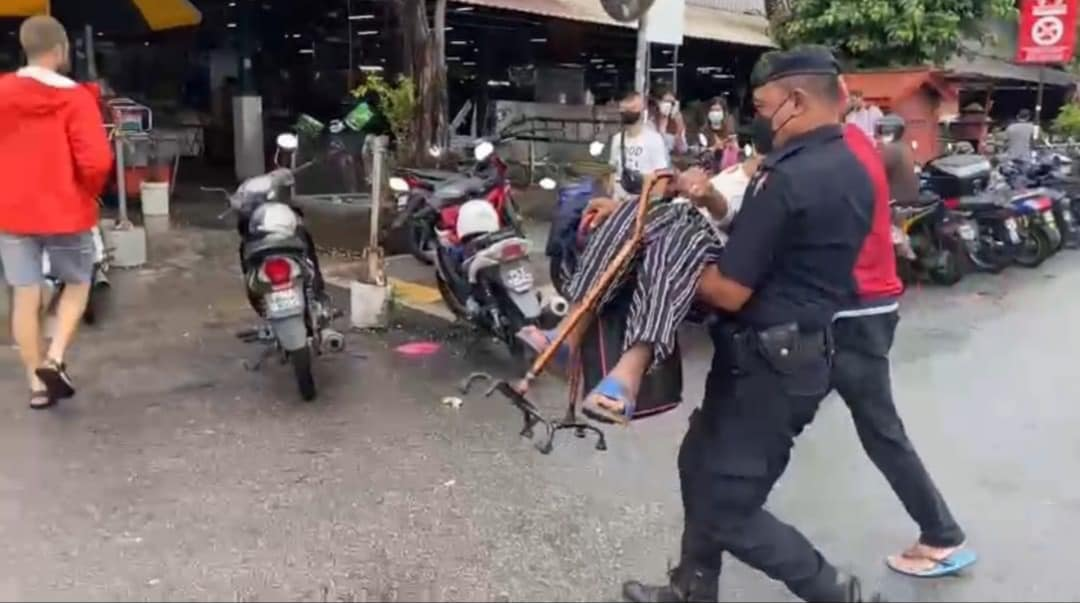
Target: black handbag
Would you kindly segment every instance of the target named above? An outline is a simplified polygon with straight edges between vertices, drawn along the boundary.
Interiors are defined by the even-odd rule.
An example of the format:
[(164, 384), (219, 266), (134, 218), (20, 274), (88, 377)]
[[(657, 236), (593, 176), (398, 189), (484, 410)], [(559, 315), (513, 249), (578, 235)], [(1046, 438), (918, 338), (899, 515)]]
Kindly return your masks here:
[(640, 195), (643, 188), (643, 178), (641, 173), (636, 170), (628, 170), (626, 163), (626, 144), (625, 140), (627, 133), (624, 129), (620, 135), (620, 155), (621, 173), (620, 184), (627, 193), (634, 195)]
[[(622, 353), (627, 320), (633, 295), (633, 286), (624, 286), (618, 296), (600, 310), (583, 337), (580, 350), (583, 392), (587, 394), (596, 386), (617, 362)], [(677, 343), (672, 354), (659, 365), (653, 368), (646, 374), (636, 401), (634, 419), (648, 417), (674, 409), (682, 402), (683, 374), (680, 348)]]

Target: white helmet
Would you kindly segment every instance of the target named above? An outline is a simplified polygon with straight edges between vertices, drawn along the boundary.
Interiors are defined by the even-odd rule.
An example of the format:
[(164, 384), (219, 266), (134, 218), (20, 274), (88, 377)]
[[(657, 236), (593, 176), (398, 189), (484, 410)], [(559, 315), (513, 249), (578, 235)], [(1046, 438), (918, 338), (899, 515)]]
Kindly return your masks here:
[(282, 203), (271, 202), (260, 205), (254, 212), (250, 221), (251, 233), (283, 238), (294, 235), (300, 223), (295, 212), (288, 206)]
[(463, 204), (459, 211), (456, 228), (458, 238), (463, 240), (467, 237), (495, 232), (500, 229), (499, 217), (493, 206), (487, 200), (472, 200)]

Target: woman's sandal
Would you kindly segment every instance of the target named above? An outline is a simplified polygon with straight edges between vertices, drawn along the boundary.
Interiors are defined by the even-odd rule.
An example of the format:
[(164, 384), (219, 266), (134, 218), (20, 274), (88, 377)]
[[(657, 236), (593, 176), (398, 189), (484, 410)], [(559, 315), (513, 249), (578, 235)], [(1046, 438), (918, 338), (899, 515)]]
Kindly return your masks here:
[[(948, 555), (939, 558), (914, 550), (908, 550), (896, 556), (892, 556), (886, 559), (887, 567), (896, 572), (908, 576), (922, 578), (936, 578), (954, 575), (975, 564), (977, 560), (977, 556), (975, 552), (969, 549), (962, 547), (955, 550)], [(930, 565), (924, 570), (912, 570), (901, 565), (902, 560), (925, 562)]]
[[(628, 388), (617, 379), (611, 376), (605, 376), (585, 398), (581, 404), (581, 411), (585, 416), (594, 420), (610, 424), (628, 425), (635, 414), (635, 402), (629, 394)], [(602, 397), (615, 402), (621, 402), (623, 406), (621, 412), (612, 410), (602, 406), (595, 401), (595, 397)]]
[(75, 390), (66, 372), (66, 366), (62, 363), (51, 359), (45, 361), (41, 367), (35, 370), (35, 374), (44, 384), (50, 397), (56, 400), (68, 399), (75, 395)]
[(36, 410), (43, 410), (51, 407), (57, 405), (57, 400), (49, 395), (48, 391), (35, 391), (31, 393), (29, 404), (30, 408)]

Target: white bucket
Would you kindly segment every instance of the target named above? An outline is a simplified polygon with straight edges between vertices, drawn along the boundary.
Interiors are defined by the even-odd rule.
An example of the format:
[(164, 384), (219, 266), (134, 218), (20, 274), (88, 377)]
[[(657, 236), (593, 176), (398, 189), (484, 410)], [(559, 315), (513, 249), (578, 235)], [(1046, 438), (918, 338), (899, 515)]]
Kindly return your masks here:
[(146, 216), (169, 216), (169, 207), (170, 187), (169, 183), (149, 182), (142, 182), (140, 191), (143, 215)]

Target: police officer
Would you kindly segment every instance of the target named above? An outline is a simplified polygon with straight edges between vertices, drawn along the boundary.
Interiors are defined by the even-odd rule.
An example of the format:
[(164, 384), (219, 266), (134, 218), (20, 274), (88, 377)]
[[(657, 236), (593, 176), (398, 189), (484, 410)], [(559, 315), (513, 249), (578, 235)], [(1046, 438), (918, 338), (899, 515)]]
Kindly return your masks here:
[(730, 316), (711, 327), (715, 352), (702, 407), (693, 415), (678, 458), (684, 513), (681, 559), (666, 586), (648, 586), (636, 581), (624, 583), (624, 594), (629, 601), (717, 601), (722, 554), (726, 552), (788, 586), (793, 593), (807, 601), (861, 601), (859, 580), (839, 574), (803, 535), (762, 508), (786, 467), (795, 438), (809, 424), (830, 384), (831, 323), (842, 302), (853, 294), (853, 265), (870, 227), (875, 194), (871, 180), (845, 143), (835, 108), (841, 97), (838, 65), (828, 50), (806, 47), (764, 55), (751, 74), (755, 109), (754, 144), (766, 153), (773, 148), (752, 180), (720, 262), (707, 268), (699, 284), (699, 297)]

